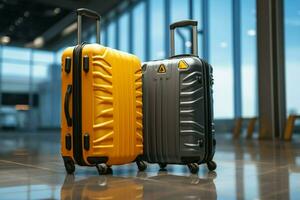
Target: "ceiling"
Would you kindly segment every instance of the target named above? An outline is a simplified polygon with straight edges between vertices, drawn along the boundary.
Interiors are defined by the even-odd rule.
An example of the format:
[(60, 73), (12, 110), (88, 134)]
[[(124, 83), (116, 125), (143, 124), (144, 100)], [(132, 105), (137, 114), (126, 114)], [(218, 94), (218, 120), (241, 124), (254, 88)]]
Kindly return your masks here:
[(83, 7), (95, 10), (102, 15), (106, 14), (124, 0), (58, 0), (60, 1), (52, 0), (0, 0), (0, 43), (8, 45), (19, 46), (48, 49), (54, 41), (62, 37), (62, 31), (76, 20), (75, 13), (74, 11), (78, 8)]

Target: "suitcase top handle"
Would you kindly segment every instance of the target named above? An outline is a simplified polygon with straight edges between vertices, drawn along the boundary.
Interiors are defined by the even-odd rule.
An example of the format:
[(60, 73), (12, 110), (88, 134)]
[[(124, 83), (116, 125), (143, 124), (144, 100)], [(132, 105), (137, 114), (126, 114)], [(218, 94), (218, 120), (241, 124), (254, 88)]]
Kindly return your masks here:
[(99, 43), (100, 43), (100, 15), (96, 12), (92, 10), (84, 8), (80, 8), (78, 9), (77, 10), (77, 23), (78, 35), (77, 33), (78, 44), (82, 43), (81, 42), (82, 28), (82, 16), (83, 16), (96, 20), (96, 42)]
[(170, 57), (175, 56), (175, 40), (174, 35), (175, 29), (179, 27), (192, 26), (192, 54), (196, 56), (198, 56), (198, 35), (197, 26), (198, 22), (194, 20), (182, 20), (184, 21), (179, 21), (174, 23), (170, 25), (170, 39), (171, 49), (171, 53)]

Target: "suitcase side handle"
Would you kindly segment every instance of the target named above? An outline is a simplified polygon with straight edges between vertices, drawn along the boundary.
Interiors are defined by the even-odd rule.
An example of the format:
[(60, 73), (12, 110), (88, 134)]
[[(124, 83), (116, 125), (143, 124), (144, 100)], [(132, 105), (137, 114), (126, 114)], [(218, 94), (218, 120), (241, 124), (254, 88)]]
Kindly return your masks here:
[(72, 91), (72, 85), (68, 85), (67, 88), (65, 95), (64, 107), (64, 111), (68, 127), (71, 127), (72, 125), (72, 118), (70, 117), (69, 106), (70, 98)]
[(170, 42), (171, 48), (170, 57), (175, 56), (175, 29), (180, 27), (191, 26), (192, 26), (192, 54), (196, 56), (198, 56), (198, 35), (197, 26), (198, 22), (194, 20), (183, 20), (171, 24), (170, 27)]
[(81, 44), (82, 26), (82, 16), (83, 16), (96, 20), (96, 42), (100, 44), (100, 15), (96, 12), (92, 10), (84, 8), (80, 8), (76, 10), (77, 14), (77, 36), (78, 44)]

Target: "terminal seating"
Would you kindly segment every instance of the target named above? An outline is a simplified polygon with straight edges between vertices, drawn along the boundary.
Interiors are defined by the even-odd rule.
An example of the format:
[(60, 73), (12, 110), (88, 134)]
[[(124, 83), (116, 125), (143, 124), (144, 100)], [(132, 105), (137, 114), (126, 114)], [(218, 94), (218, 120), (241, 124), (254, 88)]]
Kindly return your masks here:
[[(246, 139), (251, 139), (255, 130), (255, 127), (258, 122), (258, 117), (247, 118), (239, 117), (235, 119), (235, 121), (233, 131), (233, 138), (236, 139), (240, 138), (240, 136), (243, 130), (243, 125), (247, 127)], [(295, 123), (297, 119), (300, 119), (300, 115), (289, 115), (289, 116), (287, 119), (285, 128), (283, 136), (283, 139), (286, 141), (291, 141), (295, 126)]]
[(283, 136), (285, 141), (290, 141), (292, 139), (292, 135), (294, 130), (296, 120), (299, 119), (300, 119), (300, 115), (289, 115), (288, 119), (287, 120), (284, 132), (284, 136)]
[(233, 131), (233, 138), (236, 139), (240, 138), (240, 136), (243, 130), (243, 126), (245, 123), (247, 128), (246, 139), (251, 139), (253, 135), (255, 129), (256, 123), (258, 118), (256, 117), (252, 117), (248, 118), (238, 117), (240, 118), (236, 118)]

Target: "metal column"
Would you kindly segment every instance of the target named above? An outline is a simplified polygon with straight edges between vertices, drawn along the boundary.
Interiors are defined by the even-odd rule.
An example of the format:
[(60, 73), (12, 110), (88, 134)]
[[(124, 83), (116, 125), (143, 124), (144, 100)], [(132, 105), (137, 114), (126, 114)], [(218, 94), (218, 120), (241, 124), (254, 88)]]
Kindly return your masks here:
[(209, 4), (208, 0), (202, 0), (202, 20), (203, 26), (202, 24), (203, 36), (203, 48), (202, 46), (203, 52), (203, 57), (208, 63), (209, 61)]
[(35, 127), (36, 122), (34, 120), (34, 100), (33, 85), (33, 81), (34, 63), (34, 56), (33, 49), (31, 49), (30, 52), (30, 65), (29, 84), (29, 94), (28, 92), (29, 98), (29, 103), (28, 101), (29, 107), (29, 118), (28, 123), (29, 121), (28, 127), (30, 131), (33, 131)]
[[(0, 45), (0, 117), (2, 117), (2, 108), (1, 110), (2, 106), (2, 91), (3, 87), (2, 89), (3, 80), (2, 75), (3, 59), (3, 47), (4, 46)], [(0, 123), (0, 131), (2, 127), (2, 123)]]
[(259, 110), (260, 138), (265, 139), (277, 138), (282, 136), (284, 130), (286, 118), (285, 86), (284, 48), (284, 44), (283, 9), (283, 0), (256, 0), (257, 8), (257, 41), (258, 75)]
[(120, 15), (118, 11), (116, 14), (115, 12), (114, 20), (116, 24), (115, 27), (115, 41), (116, 45), (115, 43), (115, 48), (119, 50), (120, 46), (120, 33), (119, 35), (120, 31), (120, 24), (119, 22), (121, 18), (120, 19)]
[(133, 24), (133, 6), (132, 2), (130, 2), (129, 7), (128, 13), (129, 15), (128, 29), (128, 33), (129, 49), (128, 47), (129, 53), (135, 53), (133, 52), (134, 50), (134, 42), (133, 38), (134, 32), (133, 27), (134, 29)]
[(242, 115), (242, 92), (241, 87), (242, 89), (241, 74), (241, 27), (240, 0), (232, 0), (232, 7), (233, 35), (233, 61), (234, 89), (234, 116), (235, 118), (243, 116)]

